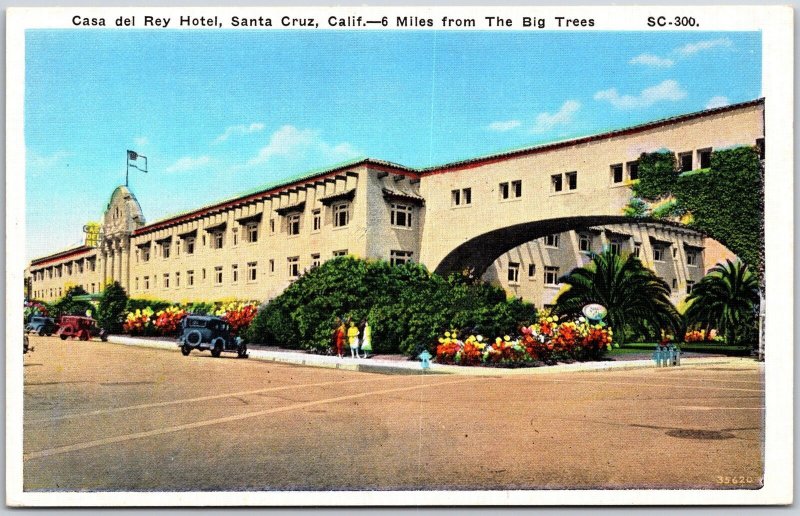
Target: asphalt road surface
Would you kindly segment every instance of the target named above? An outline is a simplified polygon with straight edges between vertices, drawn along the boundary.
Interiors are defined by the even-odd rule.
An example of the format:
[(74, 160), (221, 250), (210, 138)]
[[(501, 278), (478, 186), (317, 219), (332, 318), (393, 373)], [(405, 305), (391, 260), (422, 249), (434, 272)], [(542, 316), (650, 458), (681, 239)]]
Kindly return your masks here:
[(764, 397), (763, 368), (755, 363), (618, 371), (488, 377), (452, 375), (388, 375), (286, 365), (194, 352), (188, 357), (162, 350), (31, 336), (35, 351), (24, 358), (24, 490), (72, 491), (301, 490), (637, 488), (759, 488), (763, 472)]

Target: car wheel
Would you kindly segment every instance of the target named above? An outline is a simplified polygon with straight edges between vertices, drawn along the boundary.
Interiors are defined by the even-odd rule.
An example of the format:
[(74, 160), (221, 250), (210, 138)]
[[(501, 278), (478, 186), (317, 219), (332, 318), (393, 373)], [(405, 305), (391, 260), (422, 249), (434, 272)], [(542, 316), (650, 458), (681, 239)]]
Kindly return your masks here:
[(99, 334), (100, 339), (104, 342), (107, 342), (108, 338), (108, 333), (105, 331), (101, 331)]
[(87, 341), (89, 340), (89, 336), (88, 332), (84, 331), (82, 331), (78, 334), (78, 338), (82, 341)]
[(192, 348), (186, 344), (183, 344), (181, 347), (181, 352), (183, 356), (188, 356), (190, 353)]
[(213, 357), (220, 357), (221, 354), (224, 348), (224, 343), (225, 345), (224, 339), (220, 338), (216, 338), (212, 343), (213, 347), (212, 348), (211, 353)]
[(44, 336), (46, 333), (44, 328), (40, 328), (37, 333), (40, 336)]
[(60, 335), (61, 340), (65, 340), (67, 339), (67, 335), (63, 334)]
[(198, 346), (202, 341), (202, 333), (198, 330), (192, 330), (185, 336), (185, 342), (192, 346)]
[(246, 358), (248, 357), (247, 352), (247, 348), (246, 344), (241, 344), (241, 345), (237, 350), (237, 354), (239, 358)]

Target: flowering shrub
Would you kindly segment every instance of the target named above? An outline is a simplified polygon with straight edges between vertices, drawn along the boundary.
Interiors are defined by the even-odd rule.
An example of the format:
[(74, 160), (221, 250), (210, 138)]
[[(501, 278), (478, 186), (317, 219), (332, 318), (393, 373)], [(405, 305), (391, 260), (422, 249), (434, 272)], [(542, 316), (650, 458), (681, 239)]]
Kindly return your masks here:
[(600, 359), (605, 352), (613, 347), (613, 332), (611, 328), (589, 324), (582, 316), (574, 321), (559, 321), (558, 316), (549, 316), (545, 313), (534, 325), (520, 328), (520, 333), (515, 339), (508, 335), (495, 338), (493, 342), (487, 341), (480, 335), (470, 335), (461, 340), (457, 330), (446, 331), (443, 337), (439, 337), (436, 349), (436, 362), (444, 364), (471, 365), (528, 365), (542, 361), (552, 363), (557, 360), (574, 359)]
[(155, 318), (153, 324), (160, 334), (168, 336), (176, 336), (182, 320), (187, 315), (187, 311), (185, 309), (174, 306), (170, 306), (163, 310), (161, 310), (155, 314)]
[(254, 302), (243, 303), (241, 302), (233, 302), (221, 307), (214, 314), (221, 317), (231, 326), (231, 330), (234, 335), (238, 334), (249, 326), (257, 314), (258, 304)]
[(134, 311), (127, 314), (126, 319), (123, 325), (123, 331), (132, 335), (139, 335), (144, 334), (152, 328), (152, 323), (151, 318), (153, 315), (153, 310), (148, 307), (143, 309), (137, 309)]
[(717, 329), (712, 329), (707, 332), (703, 329), (699, 330), (691, 330), (687, 331), (684, 337), (684, 342), (690, 343), (695, 342), (714, 342), (725, 341), (722, 337), (718, 335)]
[[(215, 304), (207, 303), (195, 303), (191, 305), (170, 305), (166, 306), (161, 302), (153, 302), (157, 306), (165, 306), (156, 312), (150, 305), (129, 311), (126, 316), (123, 330), (132, 335), (157, 335), (173, 337), (178, 334), (181, 322), (185, 316), (191, 313), (206, 314), (220, 317), (229, 324), (234, 335), (238, 334), (249, 326), (257, 314), (257, 303), (235, 301)], [(137, 304), (141, 306), (141, 300), (137, 300)], [(202, 308), (195, 313), (195, 308)]]
[(26, 301), (24, 304), (24, 321), (25, 323), (29, 322), (32, 317), (37, 316), (42, 316), (46, 317), (50, 314), (47, 308), (43, 303), (36, 301)]

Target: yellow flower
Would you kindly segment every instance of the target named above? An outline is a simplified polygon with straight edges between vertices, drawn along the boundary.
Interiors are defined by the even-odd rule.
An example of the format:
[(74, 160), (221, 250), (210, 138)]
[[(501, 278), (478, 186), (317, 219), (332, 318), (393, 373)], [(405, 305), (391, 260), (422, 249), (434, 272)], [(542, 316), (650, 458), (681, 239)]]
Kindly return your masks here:
[(508, 341), (506, 342), (510, 341), (510, 336), (506, 335), (503, 338), (503, 340)]

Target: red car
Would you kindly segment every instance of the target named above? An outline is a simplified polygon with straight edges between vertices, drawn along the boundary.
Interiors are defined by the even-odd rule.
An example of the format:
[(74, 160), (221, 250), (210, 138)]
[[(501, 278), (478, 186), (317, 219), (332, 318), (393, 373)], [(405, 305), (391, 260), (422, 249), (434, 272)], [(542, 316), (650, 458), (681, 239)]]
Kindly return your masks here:
[(99, 327), (97, 321), (90, 317), (78, 316), (62, 316), (59, 323), (59, 328), (56, 333), (63, 341), (70, 337), (86, 341), (93, 337), (98, 337), (103, 341), (107, 341), (107, 331)]

